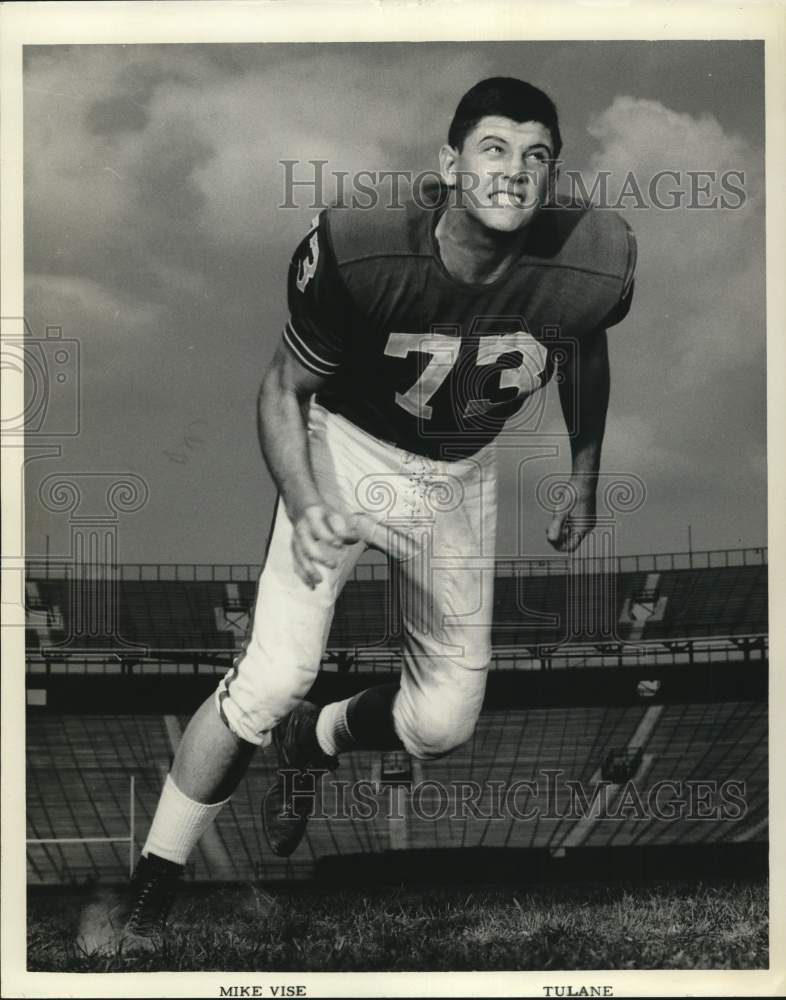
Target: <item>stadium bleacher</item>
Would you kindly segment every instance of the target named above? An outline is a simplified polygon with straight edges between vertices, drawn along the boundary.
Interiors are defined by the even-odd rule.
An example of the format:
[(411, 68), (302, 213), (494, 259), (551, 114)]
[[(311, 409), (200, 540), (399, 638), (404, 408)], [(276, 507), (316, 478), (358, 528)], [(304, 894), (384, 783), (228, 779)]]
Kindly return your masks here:
[[(576, 642), (641, 642), (679, 639), (754, 636), (767, 632), (767, 568), (765, 550), (742, 550), (754, 562), (728, 565), (681, 568), (625, 570), (616, 564), (584, 568), (579, 560), (573, 572), (566, 573), (562, 559), (553, 571), (545, 559), (536, 565), (525, 562), (495, 580), (492, 640), (495, 648), (532, 648)], [(73, 580), (66, 568), (31, 566), (27, 578), (27, 648), (32, 652), (47, 652), (48, 657), (92, 651), (132, 655), (136, 645), (146, 654), (223, 653), (227, 659), (242, 646), (255, 596), (257, 567), (248, 567), (248, 580), (182, 578), (178, 579), (143, 578), (142, 567), (120, 567), (114, 582), (117, 617), (113, 633), (101, 628), (85, 629), (79, 596), (86, 581)], [(328, 644), (330, 650), (396, 649), (401, 628), (396, 614), (395, 580), (384, 578), (351, 578), (339, 599)]]
[[(767, 727), (767, 705), (759, 702), (732, 702), (728, 703), (677, 705), (667, 706), (645, 749), (648, 766), (637, 782), (638, 793), (645, 799), (657, 782), (672, 781), (677, 773), (689, 797), (684, 812), (664, 822), (647, 825), (634, 817), (621, 821), (600, 820), (594, 825), (586, 841), (587, 846), (604, 846), (676, 842), (710, 842), (734, 837), (756, 825), (758, 839), (766, 840), (766, 828), (757, 821), (767, 810), (768, 786)], [(740, 783), (745, 814), (733, 822), (714, 822), (717, 812), (729, 811), (722, 788), (724, 782)]]
[[(215, 844), (201, 844), (188, 873), (195, 879), (302, 878), (312, 876), (318, 859), (332, 855), (381, 852), (397, 845), (413, 849), (444, 847), (515, 847), (560, 849), (581, 822), (581, 810), (572, 814), (569, 782), (578, 782), (590, 800), (600, 767), (610, 748), (628, 745), (649, 708), (627, 707), (514, 710), (483, 714), (471, 743), (442, 760), (415, 764), (404, 822), (397, 825), (386, 813), (392, 810), (386, 789), (380, 794), (378, 813), (368, 819), (346, 817), (350, 808), (360, 800), (353, 784), (374, 775), (375, 754), (350, 754), (322, 795), (322, 811), (311, 821), (305, 841), (290, 860), (276, 859), (267, 849), (260, 826), (259, 802), (277, 764), (270, 750), (260, 751), (238, 792), (217, 822)], [(767, 811), (767, 707), (760, 703), (666, 705), (643, 750), (646, 770), (633, 779), (644, 804), (655, 782), (677, 782), (669, 798), (686, 800), (688, 811), (696, 806), (700, 792), (693, 783), (709, 783), (713, 816), (628, 818), (614, 813), (614, 795), (609, 798), (611, 818), (593, 818), (580, 842), (584, 846), (731, 841), (758, 824), (754, 840), (766, 839), (766, 827), (757, 822)], [(162, 716), (55, 716), (31, 712), (28, 721), (28, 826), (30, 838), (129, 837), (129, 782), (134, 774), (137, 801), (135, 839), (145, 835), (173, 751)], [(127, 844), (29, 845), (30, 882), (45, 884), (83, 880), (90, 877), (117, 879), (128, 867)], [(743, 812), (723, 818), (717, 791), (728, 781), (743, 782)], [(473, 782), (478, 787), (471, 807), (460, 804)], [(510, 789), (518, 782), (531, 782), (516, 789), (514, 802)]]
[[(380, 754), (350, 754), (323, 793), (323, 813), (311, 821), (305, 841), (289, 860), (271, 856), (259, 826), (259, 801), (276, 767), (272, 751), (261, 750), (234, 798), (196, 852), (187, 874), (197, 880), (309, 878), (324, 858), (440, 848), (527, 848), (562, 854), (575, 848), (767, 842), (767, 705), (760, 685), (730, 686), (730, 672), (767, 666), (767, 550), (692, 555), (633, 557), (571, 575), (563, 561), (500, 565), (495, 585), (493, 669), (513, 673), (566, 667), (551, 685), (497, 686), (471, 742), (440, 761), (386, 763)], [(31, 885), (122, 879), (152, 818), (161, 785), (187, 718), (163, 714), (145, 686), (146, 709), (114, 715), (97, 705), (70, 714), (31, 697), (27, 721), (28, 874)], [(222, 669), (241, 646), (254, 600), (256, 567), (213, 567), (204, 575), (195, 568), (123, 567), (117, 572), (115, 633), (86, 627), (79, 582), (54, 567), (30, 567), (27, 582), (28, 694), (43, 691), (41, 675), (98, 672), (97, 682), (131, 665), (141, 682), (174, 669), (173, 682), (191, 690), (196, 671)], [(385, 567), (360, 568), (340, 598), (329, 642), (330, 669), (355, 671), (359, 680), (397, 669), (396, 593)], [(579, 699), (579, 669), (624, 665), (634, 674), (622, 697)], [(606, 816), (576, 810), (576, 790), (590, 802), (614, 758), (648, 811), (642, 818), (624, 780), (608, 782)], [(677, 673), (693, 670), (694, 686), (654, 683), (635, 690), (662, 654)], [(364, 801), (383, 805), (369, 818), (338, 816), (367, 779)], [(659, 801), (688, 802), (671, 816), (653, 813), (650, 800), (666, 781), (678, 784)], [(713, 663), (724, 667), (722, 694), (713, 683)], [(95, 683), (89, 677), (59, 678), (68, 682)], [(516, 798), (499, 804), (517, 782)], [(520, 701), (541, 691), (541, 703)]]

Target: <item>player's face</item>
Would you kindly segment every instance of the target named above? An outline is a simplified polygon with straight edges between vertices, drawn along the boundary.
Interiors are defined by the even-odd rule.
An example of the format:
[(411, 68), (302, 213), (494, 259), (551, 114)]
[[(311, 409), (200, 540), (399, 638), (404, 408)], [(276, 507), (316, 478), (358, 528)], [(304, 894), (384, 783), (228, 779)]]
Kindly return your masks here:
[(460, 151), (444, 145), (440, 155), (444, 183), (461, 190), (459, 204), (486, 228), (501, 232), (514, 232), (527, 226), (537, 212), (548, 201), (556, 174), (553, 162), (554, 148), (551, 133), (544, 124), (534, 121), (519, 123), (502, 116), (486, 116), (467, 135)]

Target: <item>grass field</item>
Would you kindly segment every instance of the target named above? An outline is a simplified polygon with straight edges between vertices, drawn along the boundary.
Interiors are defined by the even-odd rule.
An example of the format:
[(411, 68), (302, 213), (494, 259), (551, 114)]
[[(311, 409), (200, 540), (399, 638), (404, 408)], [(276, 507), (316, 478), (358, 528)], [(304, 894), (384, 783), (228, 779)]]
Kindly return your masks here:
[(766, 881), (738, 878), (714, 883), (679, 883), (639, 885), (566, 885), (529, 888), (383, 888), (332, 891), (287, 887), (260, 894), (248, 887), (191, 889), (177, 904), (167, 942), (159, 953), (135, 959), (85, 957), (73, 945), (78, 912), (85, 901), (84, 892), (31, 893), (28, 902), (28, 968), (32, 971), (311, 971), (685, 969), (756, 969), (768, 966), (768, 910)]

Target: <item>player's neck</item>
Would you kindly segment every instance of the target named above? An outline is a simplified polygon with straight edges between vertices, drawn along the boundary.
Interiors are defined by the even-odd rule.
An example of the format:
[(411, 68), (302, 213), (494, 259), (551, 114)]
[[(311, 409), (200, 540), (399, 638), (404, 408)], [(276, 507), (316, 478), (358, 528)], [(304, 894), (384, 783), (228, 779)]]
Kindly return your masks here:
[(435, 235), (443, 264), (450, 274), (458, 280), (473, 283), (491, 283), (501, 276), (519, 254), (527, 240), (526, 230), (512, 233), (492, 232), (474, 219), (465, 210), (448, 208), (441, 217), (435, 229)]

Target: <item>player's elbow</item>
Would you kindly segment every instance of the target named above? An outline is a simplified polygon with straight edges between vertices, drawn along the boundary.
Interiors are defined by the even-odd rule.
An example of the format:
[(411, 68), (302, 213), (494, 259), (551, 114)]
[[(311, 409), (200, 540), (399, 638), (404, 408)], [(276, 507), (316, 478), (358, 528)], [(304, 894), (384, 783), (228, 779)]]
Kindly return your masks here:
[(264, 409), (271, 401), (279, 399), (284, 393), (285, 389), (281, 371), (279, 367), (274, 363), (268, 369), (264, 375), (259, 388), (258, 397), (258, 404), (260, 409)]
[(278, 348), (270, 366), (264, 376), (259, 391), (260, 407), (266, 401), (278, 400), (286, 396), (292, 396), (302, 403), (321, 387), (325, 379), (313, 375), (301, 366), (282, 343)]

